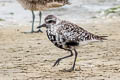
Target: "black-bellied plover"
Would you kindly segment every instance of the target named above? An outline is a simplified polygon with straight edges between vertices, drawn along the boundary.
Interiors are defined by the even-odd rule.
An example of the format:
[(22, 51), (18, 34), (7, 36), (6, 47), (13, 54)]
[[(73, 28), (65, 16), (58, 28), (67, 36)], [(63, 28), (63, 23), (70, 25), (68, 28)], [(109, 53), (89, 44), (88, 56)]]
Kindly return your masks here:
[[(39, 24), (41, 24), (41, 18), (42, 14), (41, 11), (46, 10), (50, 8), (54, 8), (64, 6), (65, 4), (69, 4), (68, 0), (18, 0), (18, 3), (19, 1), (24, 8), (32, 11), (33, 19), (32, 24), (32, 28), (31, 32), (34, 32), (34, 26), (35, 16), (34, 11), (39, 11), (39, 14), (40, 20)], [(38, 32), (40, 31), (41, 32), (40, 28)]]
[(91, 33), (85, 30), (77, 25), (72, 23), (68, 21), (61, 20), (56, 17), (53, 15), (48, 15), (45, 19), (45, 23), (38, 27), (38, 28), (45, 27), (47, 28), (47, 35), (49, 39), (53, 44), (59, 48), (69, 51), (70, 51), (71, 54), (67, 56), (60, 58), (55, 62), (53, 66), (54, 66), (58, 65), (61, 60), (66, 58), (74, 56), (73, 55), (73, 51), (75, 55), (75, 57), (74, 62), (72, 68), (71, 68), (67, 71), (73, 71), (75, 67), (76, 59), (78, 54), (76, 50), (76, 46), (77, 48), (78, 46), (87, 44), (91, 42), (100, 41), (106, 40), (106, 38), (104, 38), (108, 36), (100, 36), (99, 36)]

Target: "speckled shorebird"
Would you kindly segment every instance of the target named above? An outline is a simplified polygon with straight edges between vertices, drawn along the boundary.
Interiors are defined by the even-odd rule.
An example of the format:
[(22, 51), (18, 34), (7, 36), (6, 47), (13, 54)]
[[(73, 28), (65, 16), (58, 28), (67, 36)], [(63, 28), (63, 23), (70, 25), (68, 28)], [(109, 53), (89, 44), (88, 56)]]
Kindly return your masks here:
[[(34, 11), (39, 11), (39, 14), (40, 20), (39, 24), (41, 24), (41, 18), (42, 14), (41, 11), (46, 10), (50, 8), (54, 8), (64, 6), (65, 4), (69, 4), (68, 0), (18, 0), (18, 3), (19, 1), (24, 8), (32, 11), (33, 18), (32, 25), (32, 31), (30, 32), (34, 32), (34, 26), (35, 16)], [(40, 28), (39, 31), (41, 31)]]
[(70, 51), (71, 54), (67, 56), (60, 58), (57, 60), (56, 61), (53, 66), (54, 66), (58, 65), (61, 60), (66, 58), (71, 57), (73, 56), (73, 52), (75, 53), (75, 57), (74, 62), (72, 68), (71, 68), (68, 70), (66, 71), (73, 71), (75, 67), (76, 59), (78, 54), (76, 50), (77, 47), (83, 45), (87, 44), (91, 42), (100, 41), (106, 40), (106, 38), (104, 38), (108, 36), (100, 36), (99, 36), (91, 33), (85, 30), (77, 25), (67, 21), (61, 20), (56, 17), (53, 15), (48, 15), (45, 19), (45, 23), (38, 27), (38, 28), (45, 27), (47, 28), (47, 35), (49, 39), (53, 44), (59, 48), (69, 51)]

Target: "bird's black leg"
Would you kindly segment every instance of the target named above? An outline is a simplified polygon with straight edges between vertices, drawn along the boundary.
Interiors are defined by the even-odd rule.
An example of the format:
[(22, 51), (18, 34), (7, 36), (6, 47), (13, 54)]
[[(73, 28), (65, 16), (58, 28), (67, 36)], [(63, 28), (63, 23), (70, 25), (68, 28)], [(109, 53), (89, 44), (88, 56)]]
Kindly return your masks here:
[(74, 56), (73, 55), (72, 50), (68, 50), (72, 53), (70, 55), (57, 59), (53, 66), (53, 67), (60, 64), (58, 63), (63, 59), (70, 57)]
[(76, 49), (74, 49), (75, 55), (74, 63), (73, 64), (72, 68), (71, 68), (68, 70), (66, 70), (70, 72), (74, 70), (77, 57), (78, 53), (77, 53)]
[(34, 26), (35, 18), (35, 14), (33, 10), (32, 13), (33, 18), (32, 25), (32, 29), (31, 31), (33, 34), (34, 30)]
[[(39, 27), (41, 24), (42, 14), (41, 10), (39, 13), (39, 17), (40, 21), (39, 22)], [(36, 32), (42, 32), (42, 30), (40, 29)]]

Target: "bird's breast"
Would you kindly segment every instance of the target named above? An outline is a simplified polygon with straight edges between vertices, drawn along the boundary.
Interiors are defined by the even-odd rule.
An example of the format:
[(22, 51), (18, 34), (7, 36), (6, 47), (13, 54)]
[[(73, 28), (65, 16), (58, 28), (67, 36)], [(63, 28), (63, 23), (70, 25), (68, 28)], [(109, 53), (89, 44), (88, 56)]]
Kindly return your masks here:
[(63, 49), (63, 45), (59, 35), (58, 34), (58, 33), (50, 29), (49, 29), (45, 32), (47, 32), (48, 39), (57, 47)]

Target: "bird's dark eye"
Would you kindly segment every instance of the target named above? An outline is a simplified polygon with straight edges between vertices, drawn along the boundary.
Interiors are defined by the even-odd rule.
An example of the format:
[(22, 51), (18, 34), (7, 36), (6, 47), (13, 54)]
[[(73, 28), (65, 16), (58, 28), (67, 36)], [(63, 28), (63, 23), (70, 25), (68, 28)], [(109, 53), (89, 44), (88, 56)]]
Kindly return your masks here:
[(49, 23), (56, 23), (56, 21), (51, 20), (49, 21), (47, 22)]

